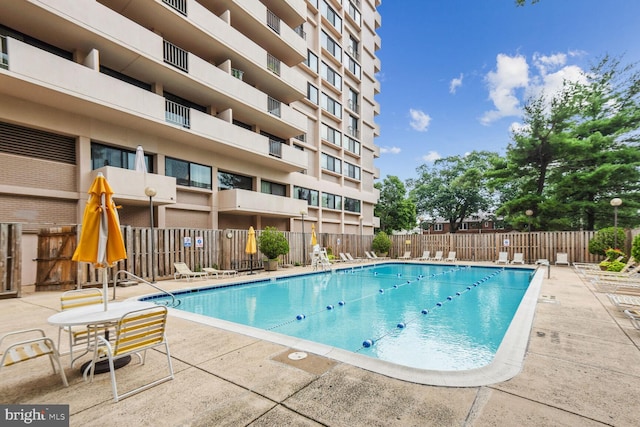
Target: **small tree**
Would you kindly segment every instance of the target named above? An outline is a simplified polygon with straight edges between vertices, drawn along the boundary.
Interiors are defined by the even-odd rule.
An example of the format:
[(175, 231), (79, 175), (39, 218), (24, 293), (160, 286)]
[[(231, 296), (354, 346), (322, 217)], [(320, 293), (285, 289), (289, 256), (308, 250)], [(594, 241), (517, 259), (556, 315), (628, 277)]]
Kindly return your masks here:
[(377, 233), (372, 242), (372, 249), (378, 254), (388, 253), (392, 243), (389, 237), (383, 230)]
[(275, 227), (267, 226), (258, 237), (259, 250), (270, 260), (276, 260), (281, 255), (285, 255), (290, 251), (289, 244), (284, 234), (284, 233), (278, 231)]

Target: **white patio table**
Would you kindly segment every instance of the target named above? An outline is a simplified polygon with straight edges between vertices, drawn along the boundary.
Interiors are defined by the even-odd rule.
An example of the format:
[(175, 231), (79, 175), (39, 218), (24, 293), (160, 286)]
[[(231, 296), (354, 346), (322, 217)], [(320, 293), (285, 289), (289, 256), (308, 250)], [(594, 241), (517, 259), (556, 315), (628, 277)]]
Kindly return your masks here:
[[(124, 315), (129, 312), (142, 309), (154, 307), (154, 303), (132, 300), (131, 301), (113, 302), (108, 303), (106, 312), (102, 304), (96, 304), (67, 310), (51, 315), (48, 319), (48, 323), (60, 327), (86, 325), (102, 325), (118, 321)], [(95, 373), (109, 372), (108, 362), (108, 364), (96, 365)], [(130, 358), (122, 358), (119, 363), (114, 367), (118, 368), (124, 366), (130, 361)], [(91, 361), (82, 365), (81, 370), (84, 376), (87, 372), (87, 368), (91, 366)]]

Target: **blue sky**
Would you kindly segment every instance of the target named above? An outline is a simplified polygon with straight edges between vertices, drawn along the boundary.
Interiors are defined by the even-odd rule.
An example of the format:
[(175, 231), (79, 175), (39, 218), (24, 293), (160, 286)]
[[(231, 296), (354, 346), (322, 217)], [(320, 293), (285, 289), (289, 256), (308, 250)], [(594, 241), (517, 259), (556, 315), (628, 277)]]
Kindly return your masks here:
[(417, 177), (416, 168), (437, 158), (464, 154), (474, 150), (488, 150), (503, 154), (511, 140), (510, 129), (521, 122), (521, 108), (527, 97), (542, 90), (549, 93), (559, 86), (564, 78), (573, 79), (604, 55), (621, 56), (624, 64), (640, 62), (640, 0), (540, 0), (538, 4), (516, 7), (513, 0), (384, 0), (378, 10), (382, 17), (382, 27), (378, 30), (383, 44), (379, 51), (381, 92), (376, 98), (382, 109), (376, 120), (382, 131), (376, 141), (381, 153), (375, 164), (380, 170), (380, 180), (391, 174), (403, 180)]

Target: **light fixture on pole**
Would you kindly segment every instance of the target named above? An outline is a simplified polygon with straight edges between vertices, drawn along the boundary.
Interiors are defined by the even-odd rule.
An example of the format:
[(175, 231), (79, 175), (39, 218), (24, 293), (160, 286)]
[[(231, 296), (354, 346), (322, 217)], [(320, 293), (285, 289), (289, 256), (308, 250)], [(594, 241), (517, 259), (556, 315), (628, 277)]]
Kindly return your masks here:
[(306, 244), (305, 240), (304, 223), (304, 217), (306, 213), (305, 211), (300, 211), (300, 213), (302, 220), (302, 233), (303, 253), (303, 261), (302, 263), (303, 267), (306, 266)]
[(614, 249), (618, 249), (617, 240), (618, 233), (617, 232), (617, 217), (618, 207), (622, 205), (622, 200), (619, 198), (612, 198), (610, 202), (611, 206), (615, 207), (614, 208)]
[(530, 209), (529, 209), (525, 211), (525, 213), (528, 219), (528, 263), (531, 263), (531, 218), (534, 212)]
[(145, 195), (149, 197), (150, 216), (151, 248), (151, 263), (152, 283), (156, 283), (155, 268), (155, 248), (154, 225), (153, 200), (153, 198), (158, 193), (154, 187), (145, 187)]
[(364, 258), (364, 254), (363, 235), (363, 217), (361, 214), (359, 218), (360, 238), (360, 250), (361, 254), (357, 255)]

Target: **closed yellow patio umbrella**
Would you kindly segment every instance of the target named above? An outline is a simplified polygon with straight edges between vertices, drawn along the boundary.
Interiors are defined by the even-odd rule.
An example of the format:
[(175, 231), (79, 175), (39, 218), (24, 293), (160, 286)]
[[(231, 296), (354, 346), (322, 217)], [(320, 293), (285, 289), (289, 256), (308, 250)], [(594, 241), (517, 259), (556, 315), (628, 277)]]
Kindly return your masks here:
[[(127, 257), (116, 206), (112, 198), (113, 191), (102, 173), (98, 173), (89, 190), (89, 195), (83, 216), (80, 240), (72, 257), (74, 261), (91, 263), (97, 268), (106, 268)], [(107, 271), (105, 270), (103, 276), (104, 308), (107, 311), (107, 302), (108, 284)]]
[(257, 244), (256, 242), (255, 231), (252, 225), (248, 231), (248, 236), (245, 249), (245, 253), (250, 254), (250, 275), (253, 274), (252, 268), (253, 264), (253, 256), (257, 251)]
[(317, 237), (315, 229), (315, 224), (312, 224), (311, 229), (312, 227), (312, 231), (311, 242), (312, 247), (316, 245), (317, 245)]

